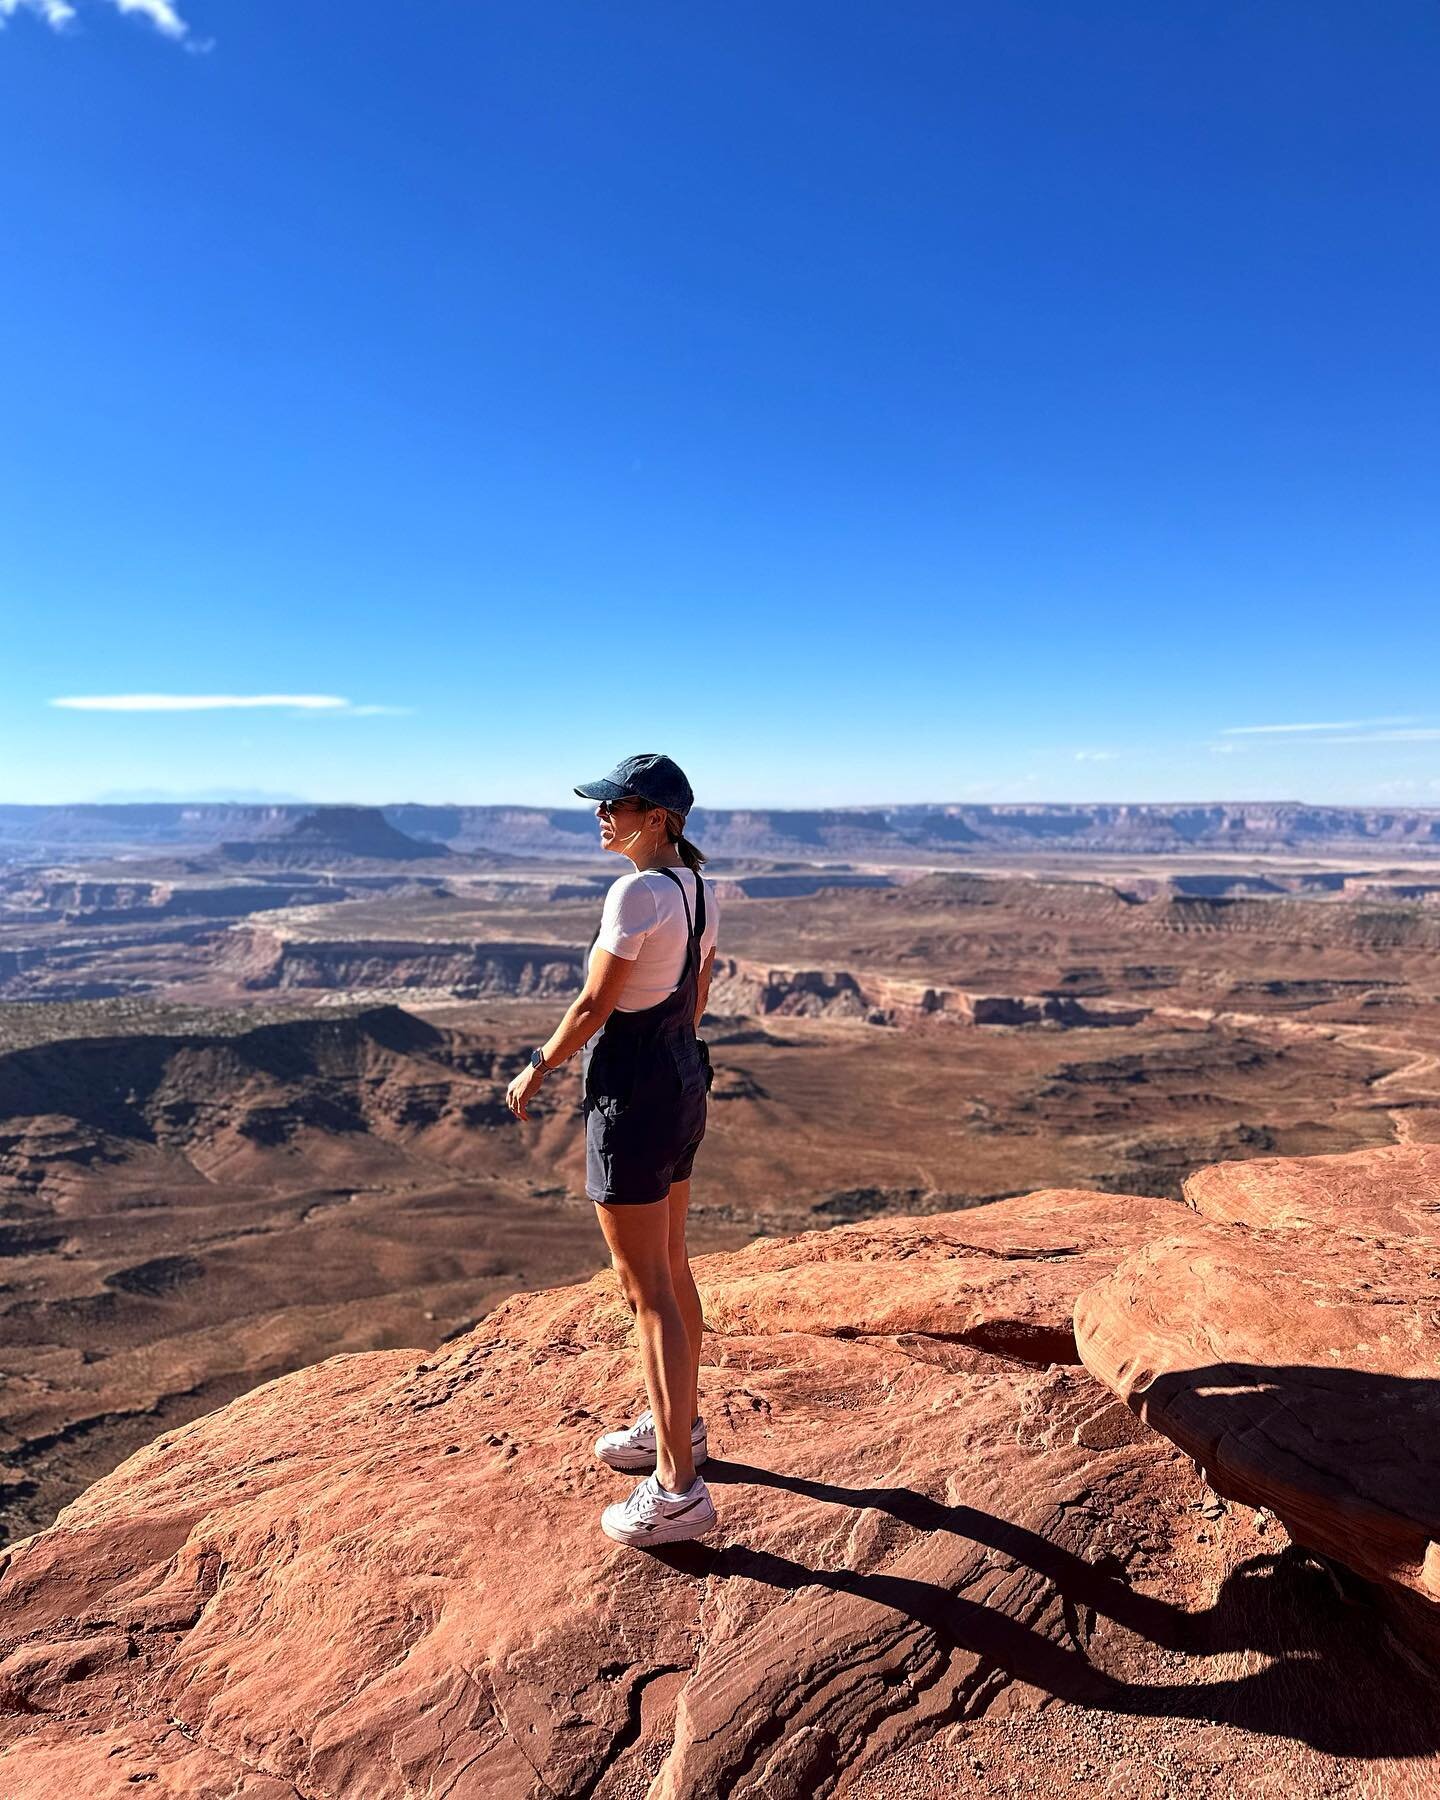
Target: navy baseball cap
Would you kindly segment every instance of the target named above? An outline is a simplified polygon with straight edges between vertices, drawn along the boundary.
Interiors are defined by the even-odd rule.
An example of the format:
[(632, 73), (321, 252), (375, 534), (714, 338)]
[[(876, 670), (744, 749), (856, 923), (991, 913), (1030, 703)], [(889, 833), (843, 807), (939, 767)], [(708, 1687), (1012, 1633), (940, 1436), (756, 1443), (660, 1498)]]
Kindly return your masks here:
[(694, 804), (694, 794), (684, 773), (670, 757), (659, 753), (640, 753), (624, 759), (604, 777), (573, 788), (578, 795), (594, 800), (615, 801), (630, 798), (637, 798), (675, 812), (684, 819)]

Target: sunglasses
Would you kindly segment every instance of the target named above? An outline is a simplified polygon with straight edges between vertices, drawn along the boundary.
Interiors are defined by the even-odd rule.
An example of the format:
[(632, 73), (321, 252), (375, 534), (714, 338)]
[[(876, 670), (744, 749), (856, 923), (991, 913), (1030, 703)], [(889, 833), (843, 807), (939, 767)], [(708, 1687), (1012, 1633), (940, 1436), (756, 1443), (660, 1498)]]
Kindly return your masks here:
[(601, 800), (596, 803), (598, 813), (605, 818), (612, 818), (617, 810), (638, 808), (648, 810), (647, 803), (642, 800), (626, 798), (616, 801)]

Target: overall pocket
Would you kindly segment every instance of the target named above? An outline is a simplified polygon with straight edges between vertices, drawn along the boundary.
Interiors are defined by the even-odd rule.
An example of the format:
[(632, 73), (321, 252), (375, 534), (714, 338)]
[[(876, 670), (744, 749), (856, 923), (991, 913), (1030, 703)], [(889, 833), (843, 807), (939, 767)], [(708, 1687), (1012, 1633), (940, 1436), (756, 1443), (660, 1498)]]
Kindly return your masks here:
[(706, 1048), (702, 1041), (693, 1036), (674, 1036), (668, 1039), (670, 1058), (679, 1077), (682, 1094), (695, 1091), (708, 1091), (711, 1077)]

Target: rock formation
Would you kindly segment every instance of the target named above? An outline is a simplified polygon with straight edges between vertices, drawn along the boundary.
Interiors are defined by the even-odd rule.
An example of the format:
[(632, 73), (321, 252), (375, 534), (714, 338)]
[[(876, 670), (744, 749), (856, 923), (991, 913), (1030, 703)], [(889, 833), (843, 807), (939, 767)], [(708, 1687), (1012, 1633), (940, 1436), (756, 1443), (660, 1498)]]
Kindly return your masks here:
[(734, 1013), (849, 1019), (902, 1027), (924, 1020), (945, 1019), (968, 1025), (1130, 1026), (1145, 1020), (1150, 1009), (1105, 1000), (1086, 1004), (1071, 995), (982, 993), (920, 981), (840, 970), (779, 968), (742, 958), (716, 956), (711, 991), (717, 1005)]
[(1189, 1178), (1185, 1194), (1212, 1224), (1151, 1244), (1078, 1299), (1075, 1326), (1084, 1363), (1144, 1419), (1195, 1457), (1220, 1493), (1275, 1512), (1297, 1540), (1377, 1584), (1397, 1623), (1421, 1651), (1440, 1665), (1440, 1260), (1433, 1227), (1440, 1210), (1440, 1145), (1399, 1145), (1351, 1155), (1216, 1165)]
[(281, 832), (253, 840), (221, 841), (217, 854), (219, 862), (263, 863), (287, 867), (302, 867), (335, 862), (365, 861), (402, 862), (447, 858), (452, 852), (443, 844), (418, 840), (393, 827), (379, 807), (331, 806), (305, 813)]
[[(16, 1800), (153, 1792), (196, 1799), (445, 1795), (454, 1800), (891, 1800), (959, 1795), (1223, 1796), (1426, 1792), (1440, 1738), (1432, 1677), (1394, 1648), (1375, 1610), (1339, 1594), (1316, 1549), (1402, 1596), (1411, 1644), (1440, 1605), (1418, 1544), (1437, 1525), (1416, 1472), (1436, 1464), (1433, 1409), (1363, 1404), (1434, 1373), (1439, 1282), (1417, 1236), (1379, 1235), (1342, 1211), (1294, 1225), (1201, 1222), (1171, 1202), (1052, 1190), (966, 1213), (811, 1231), (696, 1262), (709, 1328), (701, 1380), (721, 1527), (712, 1539), (647, 1557), (601, 1537), (597, 1512), (628, 1484), (593, 1461), (591, 1439), (641, 1403), (629, 1315), (609, 1271), (579, 1286), (519, 1295), (440, 1351), (334, 1356), (161, 1437), (69, 1506), (53, 1527), (12, 1548), (2, 1581), (0, 1787)], [(1380, 1163), (1373, 1193), (1434, 1181), (1431, 1161)], [(1197, 1453), (1218, 1489), (1281, 1511), (1301, 1548), (1291, 1548), (1272, 1516), (1229, 1505), (1195, 1470)]]
[(570, 997), (582, 982), (583, 946), (477, 939), (417, 939), (330, 935), (315, 927), (285, 931), (257, 923), (233, 927), (219, 943), (214, 965), (250, 991), (311, 988), (357, 990), (424, 988), (473, 996), (497, 994), (531, 997)]

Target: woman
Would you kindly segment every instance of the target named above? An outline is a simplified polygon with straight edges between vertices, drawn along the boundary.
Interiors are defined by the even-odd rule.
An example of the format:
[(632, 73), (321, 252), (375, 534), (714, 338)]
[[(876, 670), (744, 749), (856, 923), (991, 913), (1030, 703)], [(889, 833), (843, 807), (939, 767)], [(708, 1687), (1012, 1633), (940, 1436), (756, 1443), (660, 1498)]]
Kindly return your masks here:
[(647, 753), (626, 758), (607, 776), (573, 790), (597, 802), (601, 846), (635, 865), (611, 885), (589, 953), (585, 986), (552, 1035), (509, 1086), (506, 1103), (520, 1120), (547, 1071), (582, 1049), (582, 1107), (586, 1128), (586, 1185), (637, 1328), (649, 1408), (629, 1426), (598, 1437), (595, 1453), (613, 1469), (650, 1472), (627, 1499), (604, 1508), (601, 1529), (617, 1542), (645, 1546), (703, 1536), (717, 1521), (709, 1490), (694, 1466), (708, 1456), (707, 1430), (697, 1406), (703, 1311), (688, 1260), (685, 1233), (693, 1158), (705, 1130), (708, 1060), (695, 1034), (708, 997), (717, 926), (716, 908), (699, 872), (705, 857), (682, 833), (694, 794), (681, 769), (666, 755)]

